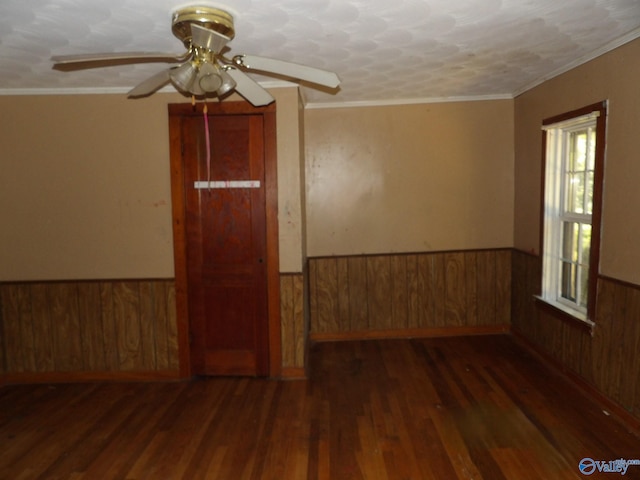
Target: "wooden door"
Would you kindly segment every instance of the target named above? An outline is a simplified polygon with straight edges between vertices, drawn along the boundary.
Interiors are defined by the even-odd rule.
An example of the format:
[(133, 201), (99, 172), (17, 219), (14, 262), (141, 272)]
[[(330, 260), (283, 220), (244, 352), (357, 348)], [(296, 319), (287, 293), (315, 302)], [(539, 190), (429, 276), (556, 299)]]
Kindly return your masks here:
[(268, 266), (273, 267), (268, 248), (267, 197), (265, 166), (265, 119), (262, 113), (231, 113), (223, 111), (208, 113), (210, 158), (207, 158), (207, 140), (203, 113), (182, 115), (179, 124), (180, 148), (180, 178), (183, 197), (184, 273), (186, 280), (186, 307), (188, 318), (191, 375), (270, 375), (269, 281)]

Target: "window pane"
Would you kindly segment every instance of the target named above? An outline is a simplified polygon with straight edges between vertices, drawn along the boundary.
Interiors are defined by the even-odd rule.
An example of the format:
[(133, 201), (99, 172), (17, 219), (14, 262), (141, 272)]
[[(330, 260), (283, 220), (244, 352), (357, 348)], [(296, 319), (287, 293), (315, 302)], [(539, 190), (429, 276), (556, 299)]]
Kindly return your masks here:
[(576, 301), (576, 275), (577, 271), (574, 264), (569, 262), (562, 262), (561, 296), (564, 298), (574, 302)]
[(579, 299), (578, 304), (584, 308), (588, 307), (587, 306), (588, 290), (588, 266), (584, 267), (580, 266), (578, 271), (579, 281)]
[(587, 162), (587, 130), (580, 130), (582, 131), (573, 132), (571, 135), (570, 168), (573, 171), (582, 171), (586, 170)]
[(565, 168), (565, 186), (564, 203), (565, 213), (591, 214), (593, 207), (593, 194), (595, 146), (595, 131), (592, 127), (582, 130), (571, 132), (568, 136), (568, 156)]
[(579, 289), (578, 294), (578, 299), (577, 303), (584, 308), (587, 308), (588, 284), (590, 256), (591, 236), (592, 226), (589, 224), (581, 224), (579, 236), (580, 236), (580, 248), (578, 272), (578, 285)]
[(596, 131), (594, 127), (589, 127), (587, 141), (588, 139), (587, 156), (587, 170), (591, 171), (595, 171), (595, 157), (596, 135)]
[(560, 295), (564, 298), (584, 307), (586, 304), (586, 299), (588, 290), (588, 277), (591, 234), (591, 225), (577, 222), (568, 222), (563, 222), (562, 241), (563, 246), (562, 251), (560, 275), (560, 282), (561, 288)]
[(585, 197), (585, 177), (584, 172), (573, 172), (567, 174), (567, 183), (568, 181), (566, 199), (567, 203), (565, 207), (567, 212), (583, 214), (584, 213)]
[(581, 224), (580, 241), (581, 245), (580, 260), (580, 264), (584, 267), (588, 267), (590, 258), (591, 237), (592, 227), (590, 224)]
[(562, 245), (563, 245), (561, 263), (562, 261), (561, 273), (561, 296), (574, 302), (576, 301), (576, 277), (577, 273), (576, 266), (578, 262), (579, 254), (578, 242), (579, 236), (579, 224), (572, 222), (563, 222)]
[(562, 260), (575, 263), (578, 262), (578, 244), (579, 224), (572, 222), (563, 222), (563, 232), (562, 237), (563, 241)]
[(587, 189), (585, 197), (586, 197), (586, 205), (585, 209), (587, 214), (591, 215), (593, 211), (593, 201), (594, 179), (594, 173), (592, 170), (587, 172)]
[(589, 127), (586, 132), (585, 139), (586, 139), (585, 152), (585, 176), (584, 209), (585, 213), (592, 214), (593, 208), (594, 173), (595, 167), (595, 157), (596, 133), (594, 127)]

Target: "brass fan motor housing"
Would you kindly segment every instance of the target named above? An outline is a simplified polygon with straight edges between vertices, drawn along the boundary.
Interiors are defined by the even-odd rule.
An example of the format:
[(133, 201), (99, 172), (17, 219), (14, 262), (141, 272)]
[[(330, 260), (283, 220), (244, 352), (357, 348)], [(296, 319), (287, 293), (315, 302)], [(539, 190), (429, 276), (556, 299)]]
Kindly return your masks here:
[(182, 40), (186, 48), (190, 48), (192, 35), (191, 30), (191, 25), (195, 23), (204, 28), (212, 30), (233, 40), (235, 34), (233, 16), (227, 12), (223, 10), (211, 7), (201, 6), (190, 6), (175, 11), (173, 15), (172, 26), (172, 32), (178, 39)]

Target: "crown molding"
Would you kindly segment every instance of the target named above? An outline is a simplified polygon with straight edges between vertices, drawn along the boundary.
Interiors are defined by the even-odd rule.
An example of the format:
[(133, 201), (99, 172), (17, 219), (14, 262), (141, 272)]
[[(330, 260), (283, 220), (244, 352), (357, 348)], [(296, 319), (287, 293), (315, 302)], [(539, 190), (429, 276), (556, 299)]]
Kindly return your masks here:
[(459, 96), (445, 97), (426, 97), (399, 99), (379, 100), (350, 101), (342, 102), (308, 102), (304, 108), (311, 109), (350, 108), (384, 106), (390, 106), (416, 104), (450, 103), (457, 102), (487, 101), (496, 100), (510, 100), (515, 97), (510, 94), (493, 94), (491, 95)]
[(540, 85), (545, 82), (563, 74), (603, 55), (636, 39), (640, 38), (640, 27), (628, 33), (581, 57), (548, 74), (544, 75), (533, 81), (515, 90), (513, 94), (514, 98)]

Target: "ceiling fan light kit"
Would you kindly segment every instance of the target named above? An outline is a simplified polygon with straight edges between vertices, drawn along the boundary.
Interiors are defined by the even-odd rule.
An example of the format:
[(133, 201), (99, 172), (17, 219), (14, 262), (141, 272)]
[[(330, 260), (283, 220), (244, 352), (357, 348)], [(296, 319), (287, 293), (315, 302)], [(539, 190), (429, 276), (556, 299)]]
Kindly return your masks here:
[(274, 101), (273, 97), (246, 73), (254, 71), (269, 75), (281, 76), (337, 90), (340, 83), (338, 76), (332, 72), (294, 63), (252, 55), (239, 54), (229, 59), (220, 53), (235, 36), (233, 16), (225, 10), (206, 6), (188, 6), (174, 11), (172, 19), (172, 33), (181, 41), (187, 50), (186, 54), (178, 55), (159, 53), (125, 53), (74, 55), (53, 57), (54, 68), (93, 68), (97, 62), (101, 66), (118, 64), (138, 60), (147, 62), (152, 61), (181, 64), (161, 71), (139, 84), (128, 93), (129, 98), (147, 97), (169, 83), (184, 94), (204, 98), (211, 96), (222, 97), (234, 90), (255, 106), (264, 106)]

